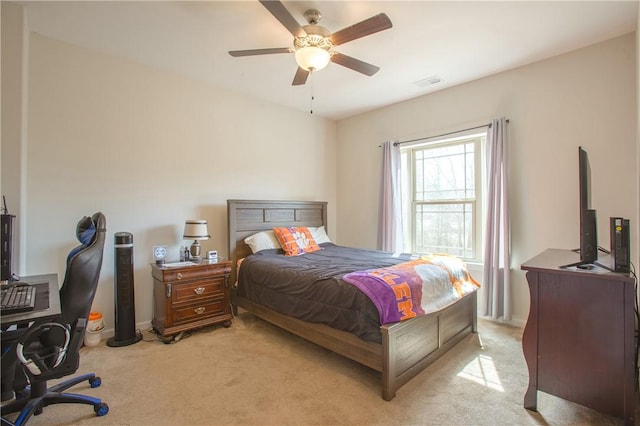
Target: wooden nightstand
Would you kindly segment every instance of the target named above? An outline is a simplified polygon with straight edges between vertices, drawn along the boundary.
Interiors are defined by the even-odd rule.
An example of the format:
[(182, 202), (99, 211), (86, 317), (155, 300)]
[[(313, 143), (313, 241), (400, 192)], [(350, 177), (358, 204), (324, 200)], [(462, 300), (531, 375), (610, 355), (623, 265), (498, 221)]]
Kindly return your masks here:
[(175, 336), (182, 332), (206, 326), (220, 323), (225, 327), (230, 327), (232, 317), (230, 305), (230, 275), (233, 262), (224, 260), (212, 261), (204, 259), (189, 265), (175, 267), (152, 264), (152, 273), (154, 280), (154, 317), (152, 321), (153, 328), (162, 338), (165, 343), (169, 343), (174, 340)]

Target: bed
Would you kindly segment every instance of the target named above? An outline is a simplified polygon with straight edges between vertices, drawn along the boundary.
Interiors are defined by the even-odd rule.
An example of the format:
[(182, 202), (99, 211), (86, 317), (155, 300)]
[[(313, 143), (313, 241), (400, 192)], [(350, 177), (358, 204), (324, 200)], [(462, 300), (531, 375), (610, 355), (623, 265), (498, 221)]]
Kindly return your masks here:
[[(382, 373), (382, 398), (388, 401), (394, 398), (397, 390), (469, 334), (477, 331), (477, 292), (472, 292), (450, 305), (438, 311), (399, 322), (379, 326), (379, 341), (359, 337), (351, 332), (333, 328), (325, 324), (298, 319), (253, 301), (246, 297), (234, 287), (232, 294), (232, 302), (235, 312), (239, 307), (279, 327)], [(251, 254), (251, 250), (244, 240), (248, 236), (277, 227), (296, 226), (316, 227), (327, 226), (327, 202), (236, 200), (228, 200), (229, 257), (235, 263)], [(237, 277), (237, 271), (235, 267), (231, 275), (234, 283)]]

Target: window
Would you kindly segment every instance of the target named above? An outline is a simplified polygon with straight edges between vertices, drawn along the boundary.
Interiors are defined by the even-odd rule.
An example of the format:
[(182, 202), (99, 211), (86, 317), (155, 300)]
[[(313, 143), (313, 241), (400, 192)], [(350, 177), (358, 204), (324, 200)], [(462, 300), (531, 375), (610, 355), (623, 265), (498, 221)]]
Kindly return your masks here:
[(408, 236), (405, 249), (415, 253), (449, 253), (468, 260), (480, 261), (482, 254), (482, 233), (483, 229), (482, 202), (484, 182), (483, 149), (487, 134), (483, 133), (438, 140), (401, 149), (403, 198), (404, 234)]

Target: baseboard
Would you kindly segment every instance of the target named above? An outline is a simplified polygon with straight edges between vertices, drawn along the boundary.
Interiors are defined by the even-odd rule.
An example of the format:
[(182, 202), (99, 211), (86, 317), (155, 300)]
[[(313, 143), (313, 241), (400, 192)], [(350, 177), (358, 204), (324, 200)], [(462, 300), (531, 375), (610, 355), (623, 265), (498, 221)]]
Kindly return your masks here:
[[(111, 328), (107, 329), (106, 328), (102, 331), (101, 336), (101, 341), (104, 340), (108, 339), (115, 336), (115, 328)], [(151, 329), (151, 321), (147, 321), (145, 322), (137, 323), (136, 325), (137, 329), (142, 331), (146, 330)]]
[(526, 321), (519, 319), (503, 320), (505, 319), (500, 318), (496, 319), (489, 316), (484, 316), (478, 315), (478, 318), (498, 323), (505, 324), (520, 328), (524, 328), (526, 324)]

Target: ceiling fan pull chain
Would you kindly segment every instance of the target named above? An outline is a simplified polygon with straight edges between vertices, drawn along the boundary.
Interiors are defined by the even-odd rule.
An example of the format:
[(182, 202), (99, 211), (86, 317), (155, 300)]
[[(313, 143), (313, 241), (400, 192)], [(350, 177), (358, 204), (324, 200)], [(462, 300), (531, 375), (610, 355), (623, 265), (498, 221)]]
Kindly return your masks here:
[(310, 102), (310, 114), (313, 114), (313, 110), (314, 92), (314, 83), (313, 85), (314, 80), (313, 76), (314, 72), (312, 71), (311, 70), (309, 74), (310, 82), (311, 97)]

